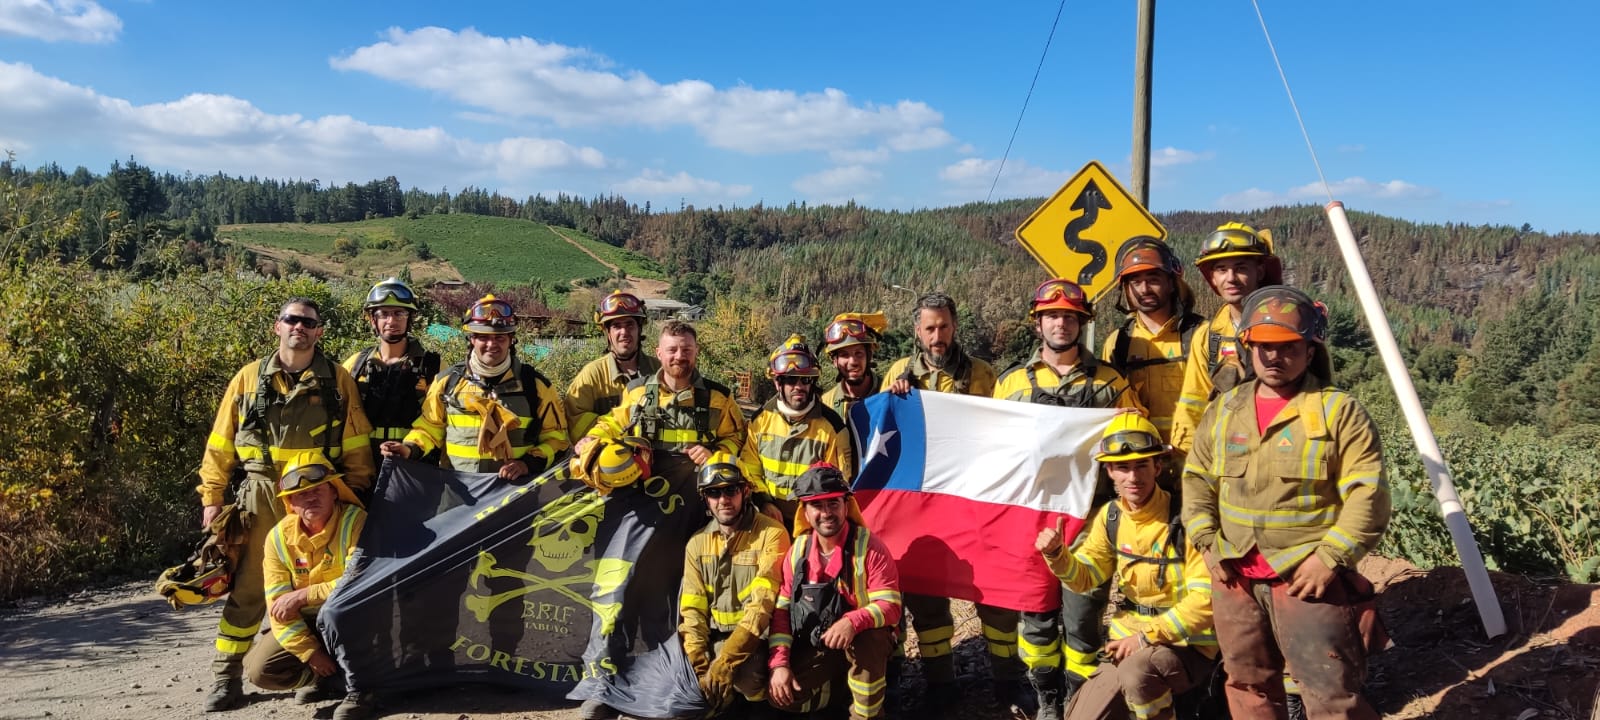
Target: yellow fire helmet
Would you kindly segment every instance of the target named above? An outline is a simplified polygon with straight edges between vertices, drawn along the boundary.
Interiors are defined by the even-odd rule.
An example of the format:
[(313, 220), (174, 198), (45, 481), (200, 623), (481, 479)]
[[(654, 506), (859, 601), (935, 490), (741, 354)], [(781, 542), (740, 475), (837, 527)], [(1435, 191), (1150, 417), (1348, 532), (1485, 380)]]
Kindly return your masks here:
[(1158, 431), (1149, 419), (1136, 412), (1126, 412), (1116, 416), (1107, 427), (1096, 449), (1095, 460), (1102, 463), (1128, 461), (1163, 455), (1172, 449), (1163, 443)]
[(847, 312), (836, 315), (824, 331), (824, 352), (829, 355), (852, 345), (868, 345), (869, 353), (875, 351), (882, 335), (888, 328), (888, 318), (882, 311), (869, 313)]
[(333, 484), (339, 502), (360, 506), (361, 503), (354, 493), (344, 482), (341, 475), (319, 449), (291, 454), (286, 460), (277, 485), (277, 494), (292, 514), (292, 508), (289, 504), (289, 496), (326, 484)]
[(636, 437), (625, 437), (615, 440), (603, 440), (592, 443), (569, 461), (568, 469), (573, 478), (595, 489), (602, 495), (607, 494), (613, 489), (626, 486), (651, 475), (652, 447), (647, 439)]
[(820, 368), (816, 357), (805, 343), (804, 338), (795, 333), (769, 355), (768, 378), (774, 378), (782, 376), (820, 377)]
[(169, 568), (161, 573), (155, 585), (156, 592), (166, 599), (173, 609), (209, 604), (224, 599), (230, 591), (232, 586), (231, 572), (225, 563), (212, 561), (208, 562), (197, 562), (191, 561)]
[(1195, 262), (1214, 292), (1216, 287), (1210, 281), (1208, 263), (1227, 258), (1244, 257), (1256, 257), (1261, 259), (1263, 267), (1263, 276), (1258, 286), (1283, 285), (1283, 270), (1281, 258), (1277, 256), (1270, 228), (1258, 230), (1244, 223), (1230, 222), (1220, 226), (1203, 241), (1200, 253)]

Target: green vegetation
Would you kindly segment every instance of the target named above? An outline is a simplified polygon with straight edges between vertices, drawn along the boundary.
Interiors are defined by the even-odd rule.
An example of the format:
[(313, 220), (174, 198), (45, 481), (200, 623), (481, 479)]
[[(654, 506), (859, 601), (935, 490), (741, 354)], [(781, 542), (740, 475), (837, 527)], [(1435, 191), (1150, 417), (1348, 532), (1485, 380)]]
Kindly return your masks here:
[(606, 262), (616, 265), (629, 276), (648, 279), (664, 280), (668, 277), (660, 264), (650, 258), (598, 241), (579, 231), (568, 228), (550, 228), (554, 231), (571, 239), (597, 255)]

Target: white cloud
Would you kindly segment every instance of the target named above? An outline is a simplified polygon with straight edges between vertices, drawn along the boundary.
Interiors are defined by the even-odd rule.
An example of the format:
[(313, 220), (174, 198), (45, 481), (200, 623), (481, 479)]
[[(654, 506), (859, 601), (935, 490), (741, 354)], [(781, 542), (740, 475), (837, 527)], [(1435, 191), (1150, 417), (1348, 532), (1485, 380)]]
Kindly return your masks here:
[(612, 186), (615, 191), (628, 197), (631, 202), (640, 202), (645, 199), (664, 200), (670, 201), (686, 198), (703, 203), (743, 198), (753, 191), (752, 185), (728, 184), (694, 177), (682, 171), (670, 176), (659, 170), (646, 169), (637, 176)]
[[(1329, 188), (1335, 199), (1358, 199), (1400, 201), (1412, 201), (1432, 198), (1438, 195), (1438, 190), (1397, 179), (1384, 182), (1374, 182), (1361, 177), (1351, 177), (1330, 183)], [(1245, 190), (1227, 194), (1218, 199), (1217, 208), (1227, 210), (1248, 210), (1277, 205), (1325, 201), (1329, 193), (1320, 182), (1312, 182), (1280, 192), (1276, 192), (1253, 187)]]
[(425, 187), (437, 182), (480, 184), (491, 177), (507, 183), (555, 169), (603, 169), (608, 163), (601, 151), (552, 139), (515, 137), (485, 143), (455, 137), (437, 127), (413, 128), (373, 125), (342, 114), (309, 119), (296, 115), (269, 115), (246, 100), (224, 95), (192, 94), (172, 102), (138, 105), (38, 73), (28, 65), (0, 62), (0, 111), (0, 127), (29, 138), (53, 138), (57, 144), (97, 142), (110, 146), (117, 154), (134, 153), (142, 162), (191, 170), (285, 177), (319, 178), (325, 182), (361, 181), (393, 174)]
[(52, 42), (63, 41), (86, 43), (104, 43), (114, 41), (122, 27), (122, 22), (117, 16), (92, 0), (4, 0), (0, 5), (0, 35), (11, 35), (34, 38)]
[(638, 71), (614, 72), (608, 59), (589, 50), (523, 38), (488, 37), (471, 28), (456, 32), (434, 26), (410, 31), (392, 27), (382, 41), (329, 60), (335, 69), (364, 72), (399, 83), (439, 92), (465, 104), (509, 116), (546, 118), (562, 126), (625, 125), (661, 128), (689, 126), (711, 146), (754, 155), (806, 151), (851, 151), (867, 143), (902, 152), (941, 147), (953, 139), (942, 127), (942, 115), (924, 103), (904, 100), (891, 104), (853, 103), (843, 91), (829, 87), (819, 92), (758, 89), (742, 85), (719, 89), (704, 81), (689, 79), (663, 84)]
[(1189, 164), (1211, 159), (1215, 154), (1210, 151), (1198, 152), (1169, 147), (1154, 149), (1150, 152), (1150, 164), (1152, 168), (1163, 168)]
[(1073, 173), (1069, 171), (1053, 171), (1031, 165), (1027, 161), (1013, 158), (1007, 161), (996, 184), (995, 179), (1000, 159), (966, 158), (941, 169), (938, 176), (948, 185), (944, 195), (954, 200), (963, 201), (984, 200), (989, 194), (993, 184), (993, 199), (1048, 196), (1070, 179)]
[(851, 165), (832, 168), (797, 178), (792, 184), (793, 189), (810, 199), (821, 203), (838, 204), (851, 200), (863, 201), (869, 196), (865, 193), (884, 177), (881, 172), (859, 165)]

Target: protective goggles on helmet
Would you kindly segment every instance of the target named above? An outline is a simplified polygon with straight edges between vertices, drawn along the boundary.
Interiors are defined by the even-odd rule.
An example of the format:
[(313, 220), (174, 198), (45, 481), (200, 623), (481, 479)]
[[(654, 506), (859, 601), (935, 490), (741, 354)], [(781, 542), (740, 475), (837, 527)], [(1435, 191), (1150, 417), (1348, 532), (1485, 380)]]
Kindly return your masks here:
[(644, 304), (639, 298), (631, 294), (618, 291), (612, 293), (601, 300), (597, 309), (597, 317), (600, 322), (619, 317), (644, 317)]
[(308, 464), (285, 473), (278, 481), (278, 488), (280, 496), (308, 489), (326, 480), (331, 472), (328, 467), (318, 464)]
[(465, 318), (465, 323), (469, 331), (481, 328), (487, 328), (492, 330), (511, 329), (515, 322), (515, 314), (513, 308), (508, 302), (494, 298), (491, 296), (479, 301), (469, 308)]
[(390, 280), (375, 285), (370, 289), (365, 302), (365, 309), (372, 309), (380, 307), (398, 307), (413, 310), (417, 310), (417, 298), (414, 292), (406, 285), (396, 280)]
[(1102, 438), (1098, 447), (1097, 456), (1116, 456), (1158, 454), (1166, 450), (1159, 436), (1143, 431), (1129, 430), (1109, 434)]
[(789, 350), (777, 354), (770, 363), (770, 369), (772, 374), (779, 377), (789, 375), (807, 377), (816, 377), (820, 375), (820, 368), (817, 360), (811, 353), (799, 350)]
[(710, 495), (709, 490), (728, 487), (741, 487), (746, 484), (745, 478), (737, 465), (726, 462), (709, 463), (699, 471), (697, 485), (699, 492), (703, 495)]
[(1090, 315), (1088, 300), (1080, 286), (1067, 280), (1058, 279), (1044, 281), (1036, 290), (1032, 302), (1031, 315), (1046, 310), (1065, 310), (1084, 315)]
[(835, 321), (826, 328), (824, 335), (824, 342), (828, 345), (836, 345), (852, 339), (860, 342), (873, 343), (877, 342), (875, 334), (863, 321), (856, 319), (844, 319)]
[(1202, 244), (1200, 256), (1197, 262), (1224, 256), (1261, 255), (1273, 255), (1273, 250), (1270, 244), (1257, 233), (1238, 228), (1223, 228), (1212, 233)]

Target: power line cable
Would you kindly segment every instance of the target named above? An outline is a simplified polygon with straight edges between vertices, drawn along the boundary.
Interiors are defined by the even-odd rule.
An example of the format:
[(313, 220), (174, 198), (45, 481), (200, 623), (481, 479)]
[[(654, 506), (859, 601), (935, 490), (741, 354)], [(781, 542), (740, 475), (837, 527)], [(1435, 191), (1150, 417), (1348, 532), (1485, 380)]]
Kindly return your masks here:
[(999, 179), (1003, 171), (1037, 82), (1066, 2), (1066, 0), (1061, 0), (1037, 67), (1026, 96), (1007, 146), (986, 199), (986, 203), (991, 200)]
[(1260, 8), (1258, 0), (1251, 0), (1276, 67), (1282, 81), (1292, 109), (1307, 146), (1322, 185), (1331, 203), (1335, 200), (1329, 184), (1323, 171), (1305, 124), (1299, 110), (1280, 60), (1277, 53)]

